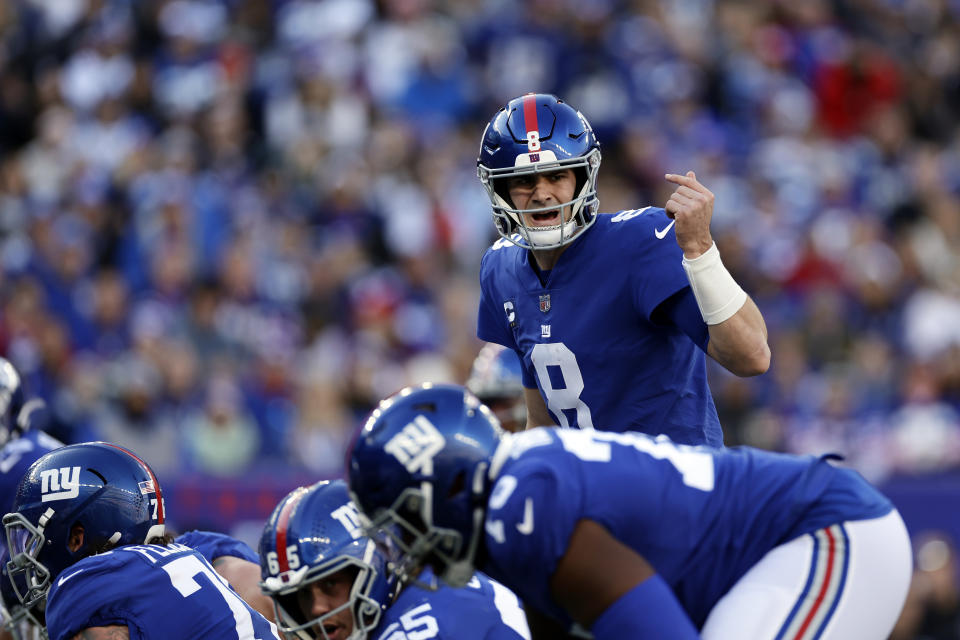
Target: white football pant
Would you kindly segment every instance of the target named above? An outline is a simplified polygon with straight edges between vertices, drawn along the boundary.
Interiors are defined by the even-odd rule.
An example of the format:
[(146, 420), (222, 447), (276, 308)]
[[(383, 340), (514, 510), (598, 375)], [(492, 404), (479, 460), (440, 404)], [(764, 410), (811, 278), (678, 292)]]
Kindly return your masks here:
[(702, 630), (703, 640), (886, 640), (899, 616), (911, 581), (912, 555), (908, 533), (898, 512), (894, 510), (882, 518), (844, 522), (799, 537), (772, 549), (736, 583), (711, 611)]

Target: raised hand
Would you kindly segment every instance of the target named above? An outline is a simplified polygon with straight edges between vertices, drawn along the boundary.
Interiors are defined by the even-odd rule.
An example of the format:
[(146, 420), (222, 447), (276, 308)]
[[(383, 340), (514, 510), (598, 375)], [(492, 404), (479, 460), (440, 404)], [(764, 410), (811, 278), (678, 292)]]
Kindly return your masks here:
[(710, 228), (714, 199), (714, 194), (697, 180), (694, 171), (688, 171), (686, 175), (672, 174), (665, 174), (665, 179), (677, 185), (664, 207), (668, 215), (676, 221), (675, 230), (677, 241), (687, 259), (693, 259), (707, 251), (713, 244)]

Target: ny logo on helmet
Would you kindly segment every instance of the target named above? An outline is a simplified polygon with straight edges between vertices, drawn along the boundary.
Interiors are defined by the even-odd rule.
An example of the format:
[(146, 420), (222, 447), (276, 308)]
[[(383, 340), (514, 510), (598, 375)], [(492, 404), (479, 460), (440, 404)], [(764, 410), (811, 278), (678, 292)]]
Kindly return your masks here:
[(445, 442), (444, 437), (425, 416), (419, 415), (390, 440), (383, 449), (392, 455), (411, 473), (421, 472), (427, 475), (433, 475), (433, 457), (443, 449)]
[(363, 533), (359, 513), (357, 508), (351, 501), (339, 507), (331, 513), (332, 517), (342, 524), (353, 539), (359, 539)]
[(41, 502), (75, 498), (79, 495), (80, 466), (64, 467), (57, 469), (44, 470), (40, 471), (41, 479)]

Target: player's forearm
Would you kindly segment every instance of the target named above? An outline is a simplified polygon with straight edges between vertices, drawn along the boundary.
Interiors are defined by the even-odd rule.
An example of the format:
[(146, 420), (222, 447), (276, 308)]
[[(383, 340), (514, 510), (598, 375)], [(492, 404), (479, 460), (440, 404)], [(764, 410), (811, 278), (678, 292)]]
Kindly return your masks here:
[(771, 355), (767, 340), (767, 331), (763, 317), (755, 303), (748, 296), (746, 301), (734, 315), (722, 322), (708, 327), (710, 337), (708, 352), (710, 356), (727, 369), (738, 376), (752, 376), (764, 373), (769, 368)]
[(622, 596), (602, 613), (595, 621), (591, 628), (595, 638), (607, 640), (634, 640), (638, 638), (649, 640), (699, 640), (700, 635), (670, 589), (659, 575), (653, 575)]
[(555, 426), (556, 424), (550, 415), (544, 400), (538, 389), (534, 389), (524, 388), (524, 395), (527, 412), (527, 417), (526, 428), (528, 429), (540, 426)]
[(685, 256), (682, 263), (704, 321), (708, 326), (710, 338), (708, 353), (728, 370), (740, 376), (752, 376), (765, 372), (769, 366), (770, 357), (765, 324), (759, 309), (724, 266), (716, 245), (712, 244), (709, 250), (693, 258)]

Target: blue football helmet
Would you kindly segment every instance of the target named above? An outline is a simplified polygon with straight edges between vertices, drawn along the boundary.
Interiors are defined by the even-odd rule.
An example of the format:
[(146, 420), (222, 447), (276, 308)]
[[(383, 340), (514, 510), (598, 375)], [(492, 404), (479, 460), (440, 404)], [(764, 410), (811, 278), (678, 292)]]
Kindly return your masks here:
[(11, 558), (7, 566), (10, 581), (21, 604), (28, 609), (42, 608), (52, 581), (65, 569), (81, 559), (116, 546), (146, 543), (155, 538), (162, 538), (165, 532), (165, 508), (160, 486), (154, 473), (144, 461), (125, 448), (102, 442), (91, 442), (65, 446), (43, 455), (30, 466), (19, 485), (11, 512), (2, 517)]
[(368, 529), (386, 534), (402, 555), (393, 569), (403, 581), (413, 581), (423, 564), (431, 564), (440, 578), (450, 586), (463, 587), (473, 575), (476, 554), (482, 537), (489, 464), (503, 432), (493, 413), (463, 386), (426, 384), (407, 388), (382, 401), (369, 417), (358, 436), (349, 457), (349, 481), (351, 494), (365, 516)]
[[(301, 487), (288, 494), (276, 507), (265, 525), (259, 548), (261, 567), (261, 590), (273, 600), (279, 629), (288, 638), (329, 640), (326, 623), (338, 614), (348, 609), (353, 617), (353, 630), (346, 640), (363, 640), (379, 623), (382, 612), (392, 603), (395, 582), (387, 570), (385, 556), (372, 540), (364, 534), (357, 508), (350, 499), (344, 481), (318, 483), (310, 487)], [(297, 593), (311, 584), (348, 568), (358, 569), (347, 602), (313, 619), (301, 610)]]
[(21, 379), (16, 369), (7, 359), (0, 357), (0, 446), (10, 438), (30, 428), (31, 416), (34, 411), (44, 406), (43, 401), (38, 398), (27, 400)]
[(474, 361), (470, 375), (465, 386), (494, 412), (504, 429), (513, 432), (522, 430), (526, 420), (526, 411), (522, 378), (522, 367), (520, 359), (514, 351), (494, 343), (487, 343), (480, 351)]
[[(560, 247), (572, 241), (579, 230), (585, 229), (594, 223), (598, 207), (597, 179), (601, 158), (598, 141), (589, 123), (581, 113), (551, 94), (527, 94), (512, 100), (495, 115), (485, 128), (478, 158), (478, 175), (492, 203), (494, 223), (500, 235), (521, 247), (529, 249), (548, 249)], [(543, 213), (557, 209), (557, 205), (522, 211), (515, 207), (508, 194), (507, 178), (554, 171), (565, 168), (573, 169), (577, 179), (573, 200), (561, 204), (561, 224), (547, 227), (536, 227), (525, 224), (523, 214)]]

